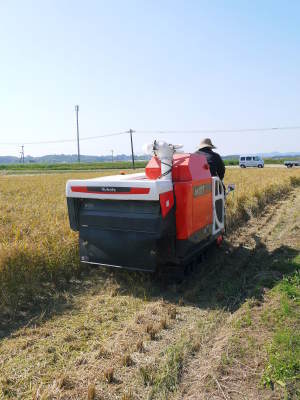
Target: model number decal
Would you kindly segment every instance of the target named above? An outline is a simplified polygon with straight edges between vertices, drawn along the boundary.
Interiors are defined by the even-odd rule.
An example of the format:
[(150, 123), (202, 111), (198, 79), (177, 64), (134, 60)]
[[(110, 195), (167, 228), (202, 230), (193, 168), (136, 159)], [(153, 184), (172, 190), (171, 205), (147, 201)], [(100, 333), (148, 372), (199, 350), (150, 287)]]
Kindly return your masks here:
[(211, 193), (212, 187), (211, 183), (208, 183), (199, 185), (193, 187), (193, 195), (194, 197), (198, 197), (206, 194)]

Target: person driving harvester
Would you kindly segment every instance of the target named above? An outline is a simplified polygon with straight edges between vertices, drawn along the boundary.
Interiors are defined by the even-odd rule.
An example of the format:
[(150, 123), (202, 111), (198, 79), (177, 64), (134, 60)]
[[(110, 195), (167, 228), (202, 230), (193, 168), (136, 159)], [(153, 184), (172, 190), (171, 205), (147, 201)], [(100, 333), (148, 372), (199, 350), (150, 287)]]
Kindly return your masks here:
[(201, 141), (201, 142), (198, 147), (196, 154), (200, 154), (205, 156), (207, 160), (210, 170), (212, 176), (217, 176), (222, 180), (223, 180), (225, 173), (225, 165), (220, 155), (211, 150), (217, 148), (212, 144), (211, 139), (207, 138), (206, 138)]

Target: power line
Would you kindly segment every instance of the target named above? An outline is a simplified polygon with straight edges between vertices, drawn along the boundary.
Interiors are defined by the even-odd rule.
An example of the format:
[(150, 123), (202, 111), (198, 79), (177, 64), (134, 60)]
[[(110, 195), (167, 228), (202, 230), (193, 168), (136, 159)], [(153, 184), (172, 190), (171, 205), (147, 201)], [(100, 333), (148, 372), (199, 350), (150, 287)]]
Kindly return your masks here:
[(84, 140), (89, 140), (101, 138), (107, 137), (116, 136), (127, 134), (128, 134), (128, 131), (124, 131), (124, 132), (113, 133), (109, 134), (101, 135), (96, 136), (84, 137), (80, 139), (81, 141)]
[(142, 133), (160, 134), (181, 133), (232, 133), (253, 132), (258, 132), (280, 130), (299, 130), (300, 126), (284, 126), (282, 127), (258, 128), (252, 128), (230, 129), (209, 129), (187, 130), (138, 130), (135, 132)]
[[(75, 139), (65, 139), (48, 141), (28, 142), (21, 142), (25, 145), (45, 144), (65, 143), (77, 142), (77, 138)], [(100, 138), (115, 136), (123, 135), (124, 134), (128, 134), (128, 130), (123, 132), (114, 133), (101, 135), (86, 137), (82, 137), (81, 136), (80, 141), (97, 139)], [(0, 143), (0, 145), (13, 145), (18, 146), (20, 142), (3, 142), (5, 143)]]
[[(300, 130), (300, 126), (282, 126), (280, 127), (258, 128), (251, 128), (229, 129), (210, 129), (180, 130), (136, 130), (135, 133), (142, 134), (164, 134), (181, 133), (185, 134), (202, 133), (200, 134), (209, 133), (232, 133), (255, 132), (268, 132), (284, 130)], [(72, 143), (77, 141), (77, 138), (73, 139), (66, 139), (45, 141), (27, 142), (1, 142), (0, 145), (13, 145), (17, 146), (21, 144), (28, 145), (44, 144), (67, 143)], [(121, 132), (107, 134), (85, 137), (81, 137), (79, 141), (84, 141), (97, 139), (116, 136), (127, 134), (130, 132), (128, 131), (123, 131)]]

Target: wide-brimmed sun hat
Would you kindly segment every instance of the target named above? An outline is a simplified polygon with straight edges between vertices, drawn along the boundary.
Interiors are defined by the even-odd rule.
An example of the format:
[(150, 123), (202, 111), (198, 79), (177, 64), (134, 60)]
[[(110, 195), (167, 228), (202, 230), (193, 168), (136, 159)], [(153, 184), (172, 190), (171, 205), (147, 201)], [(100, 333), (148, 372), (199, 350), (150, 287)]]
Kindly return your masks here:
[(203, 139), (197, 147), (198, 150), (199, 148), (199, 150), (203, 148), (208, 147), (213, 149), (217, 148), (212, 144), (212, 142), (210, 138), (206, 138), (204, 139)]

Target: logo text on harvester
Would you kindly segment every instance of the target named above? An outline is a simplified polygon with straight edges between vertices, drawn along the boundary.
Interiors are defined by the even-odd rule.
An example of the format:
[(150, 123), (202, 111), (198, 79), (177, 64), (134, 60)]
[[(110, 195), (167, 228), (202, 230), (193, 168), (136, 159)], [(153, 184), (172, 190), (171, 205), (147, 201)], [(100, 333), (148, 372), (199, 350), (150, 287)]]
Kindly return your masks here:
[(210, 193), (212, 189), (212, 187), (211, 183), (205, 183), (207, 184), (198, 185), (193, 187), (193, 196), (196, 197), (204, 195)]
[(131, 187), (117, 187), (105, 186), (107, 187), (99, 186), (89, 186), (91, 187), (87, 187), (88, 192), (93, 193), (128, 193), (131, 191)]
[(101, 187), (101, 191), (106, 192), (117, 192), (117, 189), (114, 187)]

